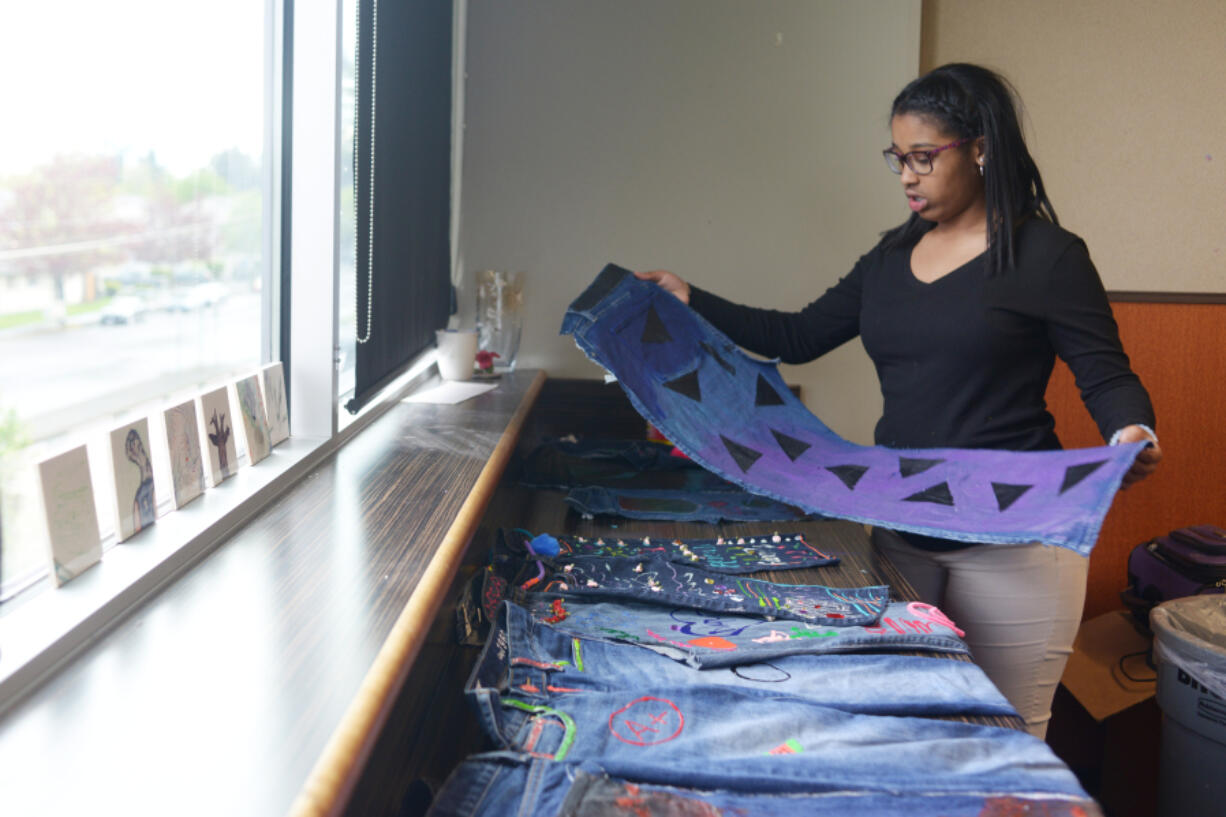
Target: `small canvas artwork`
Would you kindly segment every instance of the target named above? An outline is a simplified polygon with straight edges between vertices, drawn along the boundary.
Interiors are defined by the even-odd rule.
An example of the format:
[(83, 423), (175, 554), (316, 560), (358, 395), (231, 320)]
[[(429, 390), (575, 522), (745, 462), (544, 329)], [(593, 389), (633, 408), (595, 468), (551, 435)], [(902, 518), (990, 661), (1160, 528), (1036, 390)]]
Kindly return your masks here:
[(209, 472), (213, 486), (217, 485), (234, 473), (237, 468), (237, 457), (233, 431), (233, 421), (227, 387), (223, 387), (201, 396), (202, 415), (207, 441)]
[(235, 383), (241, 413), (250, 463), (254, 464), (267, 457), (270, 451), (269, 430), (260, 389), (258, 375), (252, 375)]
[(288, 438), (290, 434), (288, 411), (282, 363), (278, 362), (265, 367), (262, 371), (265, 403), (270, 434), (270, 444), (274, 446)]
[(40, 478), (52, 560), (52, 571), (56, 585), (60, 586), (100, 561), (102, 553), (99, 528), (86, 447), (81, 446), (42, 462), (39, 466)]
[(110, 436), (117, 514), (117, 539), (123, 542), (156, 522), (156, 500), (148, 428), (148, 419), (144, 418), (136, 422), (113, 430)]
[(204, 476), (199, 427), (195, 399), (167, 409), (164, 414), (167, 442), (170, 458), (175, 507), (180, 508), (203, 493), (204, 487)]

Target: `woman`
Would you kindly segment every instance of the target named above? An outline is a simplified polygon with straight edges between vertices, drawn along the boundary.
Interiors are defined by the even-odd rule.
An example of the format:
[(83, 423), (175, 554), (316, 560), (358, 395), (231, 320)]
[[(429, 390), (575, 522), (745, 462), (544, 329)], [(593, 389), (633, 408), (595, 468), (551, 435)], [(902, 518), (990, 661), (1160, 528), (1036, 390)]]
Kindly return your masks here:
[[(992, 71), (973, 65), (951, 63), (912, 81), (894, 100), (891, 113), (892, 146), (884, 151), (887, 167), (898, 174), (912, 215), (860, 260), (846, 277), (798, 313), (739, 307), (663, 271), (639, 273), (679, 297), (745, 349), (790, 363), (810, 361), (859, 334), (880, 378), (884, 405), (875, 433), (876, 444), (900, 448), (963, 447), (1045, 451), (1061, 447), (1043, 398), (1057, 354), (1070, 365), (1091, 415), (1109, 442), (1151, 441), (1124, 480), (1125, 487), (1150, 474), (1161, 459), (1149, 396), (1128, 365), (1103, 287), (1082, 240), (1059, 227), (1038, 170), (1025, 145), (1009, 85)], [(975, 545), (876, 528), (872, 539), (916, 588), (922, 600), (940, 606), (964, 629), (976, 660), (1019, 711), (1033, 735), (1045, 736), (1052, 698), (1080, 623), (1088, 561), (1067, 549), (1036, 544), (1016, 547)]]

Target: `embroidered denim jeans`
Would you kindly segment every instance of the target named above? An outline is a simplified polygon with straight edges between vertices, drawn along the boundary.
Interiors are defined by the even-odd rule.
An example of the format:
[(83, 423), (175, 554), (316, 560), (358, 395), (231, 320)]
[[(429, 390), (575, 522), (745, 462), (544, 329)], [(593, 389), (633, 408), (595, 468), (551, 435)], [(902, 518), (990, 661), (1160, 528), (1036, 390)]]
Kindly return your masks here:
[[(679, 688), (694, 684), (737, 687), (767, 698), (791, 697), (850, 712), (898, 715), (960, 715), (1017, 716), (1014, 709), (975, 663), (944, 658), (882, 653), (784, 656), (767, 661), (719, 669), (697, 670), (649, 650), (630, 645), (580, 639), (531, 619), (524, 609), (509, 603), (503, 606), (469, 684), (493, 688), (525, 699), (548, 698), (569, 692), (636, 690), (646, 682), (656, 686)], [(718, 645), (720, 637), (707, 637), (706, 642)]]
[[(839, 563), (839, 557), (811, 545), (802, 534), (783, 533), (740, 536), (729, 539), (719, 536), (714, 539), (654, 539), (650, 537), (614, 536), (587, 539), (583, 536), (554, 536), (560, 556), (642, 557), (656, 556), (678, 564), (688, 564), (718, 573), (753, 573), (757, 570), (785, 570), (793, 568), (826, 567)], [(504, 536), (503, 541), (514, 547), (516, 540)]]
[[(663, 558), (679, 564), (696, 565), (718, 573), (738, 574), (768, 569), (784, 569), (837, 564), (838, 557), (815, 548), (796, 532), (735, 538), (655, 540), (648, 538), (614, 538), (554, 537), (545, 535), (550, 554), (559, 556), (612, 557), (650, 556)], [(544, 563), (534, 560), (538, 555), (530, 546), (537, 537), (522, 529), (498, 529), (489, 564), (466, 585), (456, 608), (458, 637), (462, 644), (484, 644), (489, 624), (496, 616), (500, 605), (516, 588), (535, 585), (546, 576)]]
[(577, 557), (556, 559), (547, 577), (533, 587), (533, 591), (549, 594), (624, 600), (636, 600), (713, 612), (725, 612), (818, 623), (831, 627), (871, 625), (877, 621), (889, 600), (889, 588), (885, 586), (849, 588), (832, 588), (819, 585), (790, 585), (717, 573), (651, 556), (643, 558)]
[(949, 794), (919, 790), (895, 793), (850, 791), (780, 794), (685, 789), (608, 777), (596, 762), (560, 763), (513, 752), (493, 752), (471, 757), (453, 771), (434, 799), (428, 817), (608, 817), (632, 815), (669, 815), (673, 817), (714, 817), (721, 814), (742, 817), (1013, 817), (1023, 815), (1054, 817), (1103, 817), (1093, 800), (1068, 794), (1046, 792)]
[(681, 608), (631, 602), (590, 602), (531, 594), (525, 604), (531, 616), (571, 636), (644, 647), (672, 659), (702, 669), (770, 661), (788, 655), (827, 654), (889, 650), (926, 651), (965, 654), (969, 651), (957, 626), (936, 607), (919, 602), (889, 603), (875, 625), (834, 627), (791, 621), (768, 621), (762, 618), (724, 614), (715, 615)]
[[(737, 574), (766, 570), (778, 570), (833, 565), (838, 563), (840, 557), (814, 547), (799, 533), (786, 532), (728, 538), (646, 538), (610, 536), (593, 539), (578, 536), (562, 535), (550, 537), (557, 544), (560, 557), (659, 557), (675, 563), (695, 566), (718, 573)], [(523, 543), (533, 538), (527, 531), (500, 529), (495, 546), (524, 558), (531, 556)]]
[(630, 272), (610, 264), (569, 307), (562, 328), (590, 358), (616, 376), (637, 410), (692, 459), (746, 489), (816, 513), (943, 538), (980, 543), (1019, 544), (1040, 541), (1089, 554), (1117, 489), (1143, 443), (1050, 452), (1016, 452), (970, 449), (893, 449), (859, 446), (839, 438), (788, 391), (774, 364), (750, 358), (686, 305), (651, 282), (639, 280)]

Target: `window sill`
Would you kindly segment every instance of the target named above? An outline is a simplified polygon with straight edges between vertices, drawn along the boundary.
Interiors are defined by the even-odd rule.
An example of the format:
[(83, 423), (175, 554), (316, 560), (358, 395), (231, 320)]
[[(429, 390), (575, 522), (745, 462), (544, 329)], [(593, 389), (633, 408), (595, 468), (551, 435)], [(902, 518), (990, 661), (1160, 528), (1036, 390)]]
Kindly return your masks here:
[(171, 584), (334, 451), (418, 387), (434, 370), (434, 352), (430, 350), (418, 357), (401, 377), (389, 384), (378, 397), (344, 425), (333, 438), (290, 436), (255, 466), (243, 466), (218, 486), (211, 487), (188, 505), (160, 516), (154, 526), (126, 541), (107, 548), (101, 561), (62, 587), (53, 588), (49, 574), (0, 607), (0, 717), (76, 655), (155, 593)]
[(234, 475), (184, 507), (160, 518), (154, 526), (107, 551), (103, 560), (61, 588), (32, 587), (27, 595), (6, 603), (0, 618), (0, 714), (7, 710), (55, 670), (140, 603), (182, 573), (308, 471), (330, 448), (323, 439), (292, 437), (274, 448), (270, 456), (253, 467), (240, 468)]

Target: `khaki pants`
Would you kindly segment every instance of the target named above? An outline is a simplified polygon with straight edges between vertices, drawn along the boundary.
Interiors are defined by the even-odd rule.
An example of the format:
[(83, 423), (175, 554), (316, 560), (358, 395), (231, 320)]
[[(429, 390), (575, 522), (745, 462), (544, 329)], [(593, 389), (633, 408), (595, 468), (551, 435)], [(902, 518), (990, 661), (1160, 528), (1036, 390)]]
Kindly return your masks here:
[(964, 631), (974, 659), (1024, 718), (1029, 733), (1044, 738), (1051, 713), (1051, 704), (1081, 622), (1089, 560), (1068, 549), (1038, 544), (1018, 546), (976, 545), (957, 551), (931, 552), (912, 546), (891, 530), (874, 528), (872, 542), (914, 586), (921, 600), (938, 606)]

